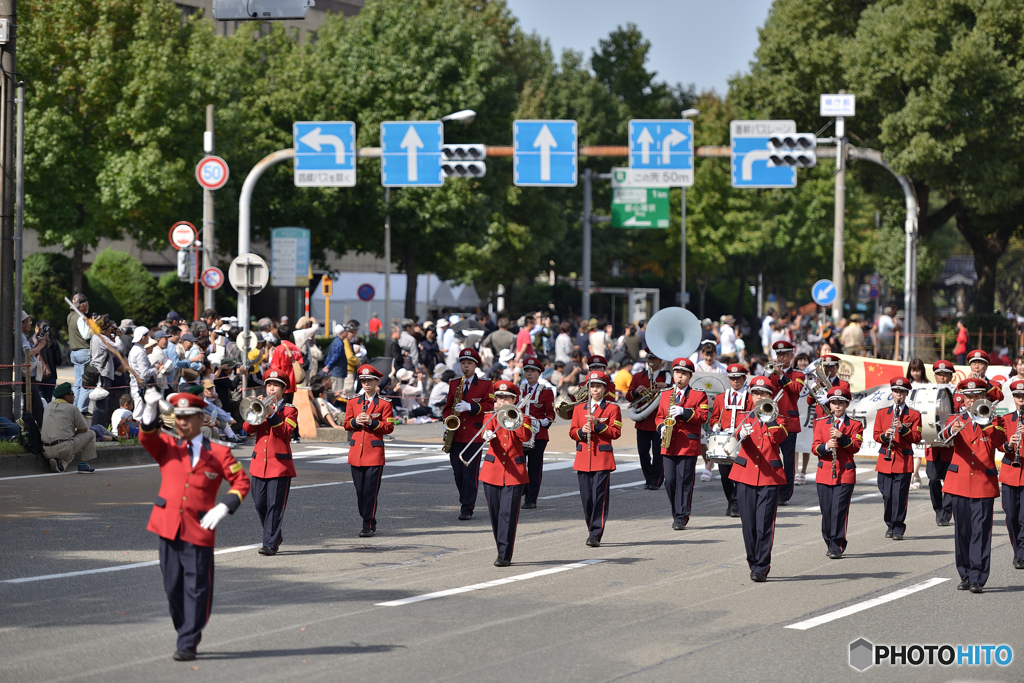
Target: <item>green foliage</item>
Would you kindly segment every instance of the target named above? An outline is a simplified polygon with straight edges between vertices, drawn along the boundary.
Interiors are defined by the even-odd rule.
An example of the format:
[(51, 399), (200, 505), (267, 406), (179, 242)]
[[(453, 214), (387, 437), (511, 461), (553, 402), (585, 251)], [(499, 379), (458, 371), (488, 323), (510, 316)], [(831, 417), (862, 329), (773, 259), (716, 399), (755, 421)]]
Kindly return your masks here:
[(90, 268), (84, 274), (84, 283), (83, 290), (89, 299), (90, 307), (90, 313), (106, 314), (113, 320), (118, 321), (123, 318), (123, 308), (102, 278)]
[(176, 272), (172, 271), (164, 274), (158, 280), (157, 287), (162, 299), (164, 308), (160, 313), (161, 317), (173, 310), (183, 317), (190, 318), (194, 308), (194, 290), (192, 285), (187, 282), (180, 281)]
[(63, 297), (71, 298), (71, 261), (67, 256), (57, 253), (35, 253), (24, 259), (23, 266), (23, 309), (37, 320), (44, 319), (49, 321), (53, 329), (59, 331), (66, 337), (66, 320), (70, 310)]
[(108, 249), (98, 254), (88, 272), (89, 283), (101, 282), (119, 304), (122, 311), (121, 317), (130, 318), (138, 325), (149, 326), (162, 319), (165, 312), (165, 300), (157, 286), (157, 282), (137, 259), (129, 254)]
[(533, 284), (523, 290), (517, 298), (517, 305), (515, 310), (528, 311), (549, 311), (549, 303), (554, 304), (557, 314), (563, 317), (572, 312), (580, 312), (582, 293), (576, 288), (566, 283), (557, 283), (554, 287), (544, 284)]
[[(969, 346), (972, 349), (979, 348), (988, 352), (995, 348), (1003, 346), (1003, 339), (1007, 340), (1012, 356), (1016, 346), (1015, 341), (1017, 332), (1013, 321), (998, 313), (972, 313), (964, 316), (963, 320), (971, 339)], [(982, 333), (982, 345), (978, 346), (978, 331)], [(995, 332), (995, 342), (993, 342), (993, 332)]]

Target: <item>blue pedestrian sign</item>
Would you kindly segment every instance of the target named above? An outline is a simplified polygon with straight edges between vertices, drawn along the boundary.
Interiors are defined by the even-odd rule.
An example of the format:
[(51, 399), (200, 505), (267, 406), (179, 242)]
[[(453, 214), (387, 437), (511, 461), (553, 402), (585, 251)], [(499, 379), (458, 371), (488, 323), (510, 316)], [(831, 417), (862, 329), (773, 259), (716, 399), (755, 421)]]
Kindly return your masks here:
[(629, 120), (629, 165), (631, 169), (692, 170), (694, 149), (692, 120)]
[(514, 184), (518, 186), (560, 186), (573, 187), (577, 185), (578, 167), (577, 159), (578, 141), (576, 120), (522, 120), (513, 122), (513, 150)]
[(355, 151), (356, 129), (354, 122), (334, 121), (326, 122), (293, 122), (293, 143), (295, 152), (294, 169), (294, 182), (297, 187), (353, 187), (356, 183), (356, 155)]
[(775, 120), (773, 121), (734, 121), (730, 122), (731, 154), (731, 174), (733, 187), (758, 188), (791, 188), (796, 186), (796, 167), (778, 167), (770, 164), (769, 138), (774, 134), (796, 133), (795, 121), (789, 120)]
[(812, 288), (812, 298), (818, 304), (824, 306), (829, 306), (835, 301), (837, 294), (837, 290), (834, 284), (831, 280), (823, 279), (816, 282)]
[(443, 124), (439, 121), (427, 121), (407, 122), (381, 122), (381, 136), (382, 158), (381, 169), (383, 186), (390, 187), (442, 186), (444, 181), (442, 166)]

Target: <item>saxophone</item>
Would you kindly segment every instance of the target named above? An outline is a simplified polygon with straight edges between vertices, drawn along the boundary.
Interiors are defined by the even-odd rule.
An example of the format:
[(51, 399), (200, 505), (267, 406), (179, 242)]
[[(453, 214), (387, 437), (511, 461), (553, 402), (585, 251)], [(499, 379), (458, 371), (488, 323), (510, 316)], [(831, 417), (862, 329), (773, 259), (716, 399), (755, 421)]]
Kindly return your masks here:
[[(442, 451), (450, 454), (455, 434), (461, 425), (461, 421), (457, 414), (453, 412), (452, 414), (445, 418), (443, 423), (445, 428)], [(464, 378), (460, 378), (452, 404), (453, 407), (462, 401), (463, 393)]]
[[(672, 440), (674, 428), (676, 420), (669, 414), (664, 421), (661, 442), (661, 447), (662, 451), (667, 450), (670, 446)], [(676, 404), (676, 389), (672, 387), (670, 398), (668, 405), (669, 411)]]

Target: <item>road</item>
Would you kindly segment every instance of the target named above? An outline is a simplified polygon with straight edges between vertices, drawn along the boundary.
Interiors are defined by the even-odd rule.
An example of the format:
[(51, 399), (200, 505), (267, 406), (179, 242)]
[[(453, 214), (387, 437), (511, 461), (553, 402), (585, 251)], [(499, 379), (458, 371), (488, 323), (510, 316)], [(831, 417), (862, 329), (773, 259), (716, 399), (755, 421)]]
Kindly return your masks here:
[[(423, 438), (424, 429), (400, 428), (381, 489), (378, 536), (362, 540), (348, 468), (337, 445), (298, 444), (298, 470), (285, 518), (285, 544), (275, 558), (256, 554), (261, 532), (250, 500), (219, 527), (213, 614), (194, 663), (172, 662), (175, 639), (157, 565), (157, 538), (144, 529), (159, 482), (155, 466), (100, 469), (94, 474), (42, 475), (0, 480), (0, 531), (4, 549), (0, 580), (0, 681), (118, 681), (207, 680), (211, 681), (352, 680), (392, 681), (514, 678), (521, 681), (827, 680), (1024, 679), (1021, 615), (1024, 572), (1016, 572), (997, 503), (991, 578), (983, 596), (957, 591), (951, 527), (937, 528), (925, 490), (912, 491), (905, 542), (887, 541), (872, 470), (864, 466), (850, 514), (848, 555), (840, 561), (826, 559), (814, 485), (798, 487), (791, 506), (779, 509), (770, 581), (756, 585), (749, 580), (738, 519), (727, 518), (719, 480), (694, 486), (694, 513), (687, 531), (673, 532), (665, 492), (643, 490), (638, 462), (624, 442), (612, 483), (610, 518), (602, 547), (589, 549), (567, 443), (553, 440), (538, 508), (522, 512), (512, 567), (499, 569), (482, 494), (474, 520), (461, 523), (450, 469), (435, 440)], [(875, 666), (860, 674), (848, 665), (849, 644), (859, 638), (883, 644), (1009, 644), (1017, 657), (1009, 666)]]

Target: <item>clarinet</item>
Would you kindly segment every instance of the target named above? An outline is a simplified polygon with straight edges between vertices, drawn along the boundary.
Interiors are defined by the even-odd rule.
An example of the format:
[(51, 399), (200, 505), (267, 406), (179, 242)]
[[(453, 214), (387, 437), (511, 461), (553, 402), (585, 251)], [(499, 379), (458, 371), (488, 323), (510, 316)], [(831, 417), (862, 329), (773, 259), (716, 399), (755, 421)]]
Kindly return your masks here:
[[(832, 480), (837, 483), (837, 469), (838, 451), (838, 447), (831, 449), (832, 457)], [(839, 427), (839, 422), (837, 418), (835, 421), (835, 427), (838, 431)]]
[[(1019, 440), (1018, 443), (1014, 450), (1015, 450), (1014, 460), (1012, 466), (1019, 469), (1021, 466), (1020, 458), (1021, 444)], [(1024, 427), (1024, 415), (1018, 412), (1017, 427), (1015, 435), (1021, 435), (1022, 431), (1022, 427)]]
[(894, 412), (897, 413), (896, 428), (892, 437), (887, 445), (884, 460), (887, 461), (892, 461), (892, 453), (891, 455), (892, 442), (897, 436), (899, 432), (903, 425), (902, 421), (898, 417), (898, 410), (894, 408)]

